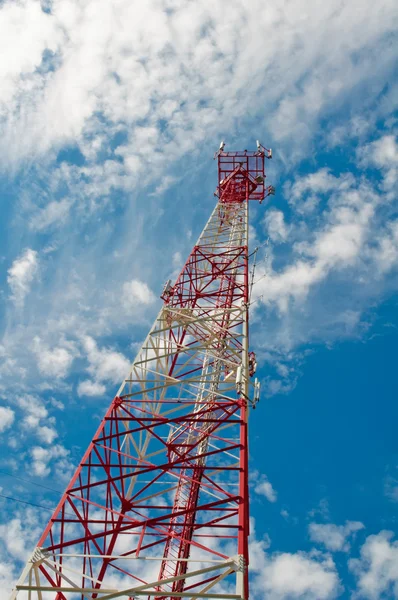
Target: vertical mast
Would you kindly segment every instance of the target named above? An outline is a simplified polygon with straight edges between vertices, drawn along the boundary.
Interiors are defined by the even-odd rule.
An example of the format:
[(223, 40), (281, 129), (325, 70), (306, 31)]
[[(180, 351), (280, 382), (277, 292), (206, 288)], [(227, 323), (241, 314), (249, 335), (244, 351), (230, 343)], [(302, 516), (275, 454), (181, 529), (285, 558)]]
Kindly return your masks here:
[(248, 600), (248, 537), (249, 533), (248, 458), (248, 410), (258, 399), (259, 384), (252, 382), (256, 358), (249, 351), (249, 282), (248, 265), (249, 201), (261, 201), (274, 190), (265, 186), (264, 161), (272, 155), (258, 143), (256, 152), (224, 152), (224, 143), (217, 152), (218, 168), (217, 205), (174, 285), (167, 283), (162, 294), (164, 303), (125, 380), (118, 391), (11, 595), (11, 600), (60, 600), (128, 598), (175, 600), (182, 597)]

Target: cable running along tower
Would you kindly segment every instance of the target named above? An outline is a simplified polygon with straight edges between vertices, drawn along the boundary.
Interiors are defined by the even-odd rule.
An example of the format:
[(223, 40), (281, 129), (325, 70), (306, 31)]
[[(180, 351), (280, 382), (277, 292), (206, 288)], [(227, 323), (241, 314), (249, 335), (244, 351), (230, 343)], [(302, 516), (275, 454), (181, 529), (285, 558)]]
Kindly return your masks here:
[(255, 355), (248, 348), (249, 304), (249, 281), (248, 218), (250, 201), (261, 201), (275, 189), (265, 185), (264, 162), (272, 153), (257, 142), (257, 151), (225, 152), (223, 142), (215, 156), (218, 162), (217, 204), (175, 283), (167, 282), (162, 293), (163, 305), (127, 376), (111, 404), (19, 579), (10, 600), (74, 600), (149, 599), (168, 600), (206, 598), (248, 600), (248, 537), (249, 533), (248, 478), (248, 411), (259, 399), (259, 384), (255, 378)]

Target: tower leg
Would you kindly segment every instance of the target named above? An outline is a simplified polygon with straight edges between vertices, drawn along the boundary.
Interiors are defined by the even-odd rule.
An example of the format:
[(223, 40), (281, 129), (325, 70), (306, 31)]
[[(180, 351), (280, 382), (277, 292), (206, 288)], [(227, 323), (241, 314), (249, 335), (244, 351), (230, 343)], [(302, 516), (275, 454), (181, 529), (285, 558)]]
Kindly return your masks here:
[(244, 557), (243, 555), (238, 555), (238, 569), (236, 573), (236, 593), (241, 600), (248, 600), (245, 595), (245, 571), (246, 567)]

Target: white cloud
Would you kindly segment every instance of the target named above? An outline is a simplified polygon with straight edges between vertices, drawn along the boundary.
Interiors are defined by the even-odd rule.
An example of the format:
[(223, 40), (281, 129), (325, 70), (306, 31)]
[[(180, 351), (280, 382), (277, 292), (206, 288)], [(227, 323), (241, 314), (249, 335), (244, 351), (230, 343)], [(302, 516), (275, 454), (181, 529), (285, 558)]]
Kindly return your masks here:
[(15, 559), (23, 560), (27, 559), (30, 550), (27, 542), (31, 542), (40, 535), (41, 531), (39, 526), (37, 526), (37, 511), (27, 510), (24, 516), (30, 520), (24, 522), (21, 518), (17, 516), (11, 519), (6, 524), (0, 524), (0, 537), (9, 556)]
[(45, 477), (49, 475), (51, 470), (50, 462), (56, 461), (57, 471), (58, 475), (70, 469), (70, 466), (67, 460), (70, 453), (66, 448), (61, 445), (52, 445), (54, 446), (46, 447), (36, 446), (30, 449), (30, 453), (32, 457), (32, 465), (33, 473), (39, 477)]
[[(279, 139), (281, 151), (303, 156), (322, 116), (349, 98), (354, 111), (363, 86), (380, 90), (395, 48), (382, 44), (394, 27), (395, 4), (388, 0), (381, 5), (367, 0), (361, 12), (351, 3), (343, 2), (338, 11), (329, 3), (288, 3), (278, 0), (264, 12), (261, 0), (254, 0), (248, 13), (245, 0), (237, 0), (226, 13), (223, 5), (207, 1), (158, 3), (151, 0), (137, 4), (122, 0), (112, 7), (107, 0), (85, 2), (54, 0), (50, 15), (40, 10), (39, 2), (24, 0), (1, 4), (0, 47), (4, 44), (0, 104), (2, 169), (40, 158), (40, 185), (49, 189), (49, 203), (38, 214), (33, 212), (32, 231), (43, 231), (65, 220), (68, 208), (56, 193), (62, 185), (73, 188), (70, 198), (79, 205), (81, 218), (90, 218), (101, 203), (100, 195), (156, 179), (157, 193), (162, 191), (164, 167), (183, 155), (192, 156), (196, 149), (224, 129), (233, 135), (235, 122), (247, 114), (247, 97), (257, 99), (251, 110), (266, 115), (265, 127)], [(69, 373), (71, 350), (54, 341), (58, 332), (78, 332), (94, 342), (86, 344), (91, 381), (80, 382), (85, 390), (102, 389), (103, 381), (120, 381), (129, 367), (124, 355), (109, 348), (99, 348), (92, 338), (119, 328), (120, 305), (131, 314), (146, 303), (136, 290), (123, 287), (126, 268), (141, 278), (150, 261), (139, 271), (135, 265), (141, 261), (140, 246), (151, 228), (137, 226), (126, 238), (133, 248), (129, 255), (126, 242), (119, 272), (110, 261), (104, 266), (104, 250), (112, 249), (112, 220), (100, 213), (94, 217), (95, 236), (84, 229), (84, 241), (79, 240), (79, 217), (65, 237), (67, 244), (51, 256), (54, 268), (31, 308), (31, 324), (21, 331), (21, 343), (7, 361), (8, 372), (27, 372), (27, 386), (32, 384), (30, 364), (23, 363), (23, 344), (40, 332), (44, 350), (56, 357), (55, 362), (44, 354), (38, 364), (42, 375), (51, 377)], [(285, 309), (292, 299), (297, 303), (302, 323), (306, 314), (311, 321), (316, 303), (304, 305), (311, 292), (333, 272), (343, 272), (366, 254), (367, 223), (356, 223), (361, 207), (351, 210), (349, 222), (320, 221), (313, 230), (303, 230), (299, 240), (306, 243), (282, 269), (272, 272), (267, 304)], [(293, 188), (293, 202), (309, 214), (322, 194), (342, 194), (349, 179), (334, 178), (327, 170)], [(80, 149), (86, 161), (83, 167), (48, 164), (63, 144), (70, 142)], [(396, 261), (394, 234), (388, 230), (388, 236), (373, 237), (382, 263), (392, 268)], [(14, 304), (22, 305), (33, 281), (15, 278)], [(297, 342), (293, 311), (288, 315), (292, 329), (286, 333), (283, 322), (283, 341)], [(113, 158), (111, 139), (119, 132), (127, 137)], [(108, 302), (107, 290), (118, 290), (117, 302)], [(286, 237), (286, 229), (279, 227), (274, 236)], [(315, 326), (304, 333), (309, 337), (317, 333)], [(337, 322), (334, 313), (329, 321), (323, 314), (322, 322)], [(34, 414), (27, 417), (44, 429)], [(10, 314), (9, 339), (14, 315)], [(189, 172), (184, 188), (189, 192)], [(134, 206), (134, 194), (127, 200)], [(32, 197), (38, 192), (32, 184)]]
[(324, 223), (322, 227), (309, 234), (310, 240), (295, 243), (291, 262), (281, 271), (268, 270), (261, 278), (261, 268), (254, 289), (255, 298), (261, 296), (265, 304), (276, 304), (281, 312), (287, 312), (291, 300), (300, 303), (305, 302), (311, 290), (322, 282), (334, 271), (346, 271), (360, 260), (362, 251), (368, 240), (372, 225), (372, 221), (379, 198), (369, 187), (348, 176), (337, 178), (331, 175), (324, 169), (295, 182), (292, 195), (298, 200), (308, 187), (334, 194), (330, 203), (330, 210), (323, 215)]
[(65, 406), (63, 402), (55, 398), (51, 398), (50, 401), (51, 405), (58, 409), (59, 410), (63, 411), (65, 408)]
[(341, 592), (341, 586), (335, 564), (329, 556), (315, 553), (299, 552), (295, 554), (287, 553), (275, 553), (265, 558), (261, 569), (254, 581), (253, 586), (256, 598), (267, 600), (291, 600), (295, 599), (308, 600), (330, 600), (339, 596)]
[(15, 418), (15, 414), (13, 410), (9, 407), (6, 407), (0, 406), (0, 433), (1, 433), (8, 429), (13, 423)]
[(12, 590), (15, 583), (14, 563), (8, 558), (0, 562), (0, 600), (8, 600)]
[(288, 267), (281, 273), (272, 273), (263, 281), (255, 286), (256, 296), (262, 296), (263, 301), (266, 303), (276, 302), (279, 308), (282, 312), (286, 312), (288, 308), (289, 298), (305, 300), (311, 287), (323, 279), (325, 275), (320, 265), (316, 263), (312, 264), (299, 260), (295, 264)]
[[(122, 0), (111, 11), (106, 0), (86, 3), (55, 1), (49, 14), (39, 14), (30, 0), (26, 0), (13, 12), (3, 12), (11, 49), (21, 30), (26, 41), (11, 78), (12, 92), (2, 110), (0, 149), (4, 156), (2, 167), (22, 165), (26, 159), (37, 167), (36, 180), (23, 191), (34, 230), (63, 221), (69, 201), (74, 206), (73, 223), (56, 232), (55, 246), (60, 249), (49, 256), (41, 252), (39, 262), (46, 261), (46, 280), (31, 307), (32, 316), (24, 336), (30, 339), (39, 333), (49, 348), (53, 346), (42, 332), (76, 331), (96, 337), (120, 328), (142, 307), (150, 307), (125, 280), (125, 264), (141, 284), (154, 263), (147, 254), (157, 251), (156, 268), (147, 285), (160, 290), (161, 261), (171, 261), (162, 241), (151, 238), (151, 226), (165, 209), (162, 198), (148, 199), (147, 211), (152, 213), (147, 223), (133, 222), (137, 197), (132, 188), (150, 183), (158, 192), (176, 176), (181, 178), (180, 157), (198, 157), (192, 177), (203, 162), (197, 150), (226, 130), (232, 135), (239, 115), (247, 115), (246, 93), (256, 99), (252, 109), (265, 113), (271, 135), (278, 137), (280, 153), (304, 156), (307, 142), (317, 135), (317, 120), (346, 99), (361, 103), (358, 85), (364, 80), (382, 88), (377, 75), (388, 71), (392, 52), (382, 44), (392, 27), (393, 2), (382, 10), (368, 2), (369, 23), (365, 28), (347, 2), (336, 12), (329, 6), (285, 5), (279, 0), (265, 13), (257, 0), (248, 16), (244, 0), (238, 0), (228, 14), (205, 0), (192, 3), (173, 4), (172, 11), (152, 0), (134, 8), (128, 0)], [(336, 267), (319, 268), (316, 257), (298, 255), (284, 269), (271, 272), (269, 293), (265, 295), (266, 304), (285, 310), (292, 300), (300, 304)], [(334, 185), (349, 183), (349, 179), (321, 169), (315, 178), (295, 182), (293, 193), (301, 207), (317, 196)], [(81, 165), (51, 162), (62, 146), (83, 154)], [(125, 225), (101, 212), (106, 206), (112, 212), (119, 201), (129, 203), (131, 213), (122, 213)], [(113, 277), (104, 277), (103, 252), (112, 247), (124, 260), (111, 261), (107, 255), (107, 270)], [(343, 51), (336, 43), (336, 32), (344, 32), (348, 45)], [(128, 198), (115, 200), (112, 194), (117, 187), (129, 191)], [(17, 363), (12, 368), (22, 368), (21, 348), (16, 347)], [(86, 227), (89, 218), (96, 227), (95, 236)], [(35, 197), (45, 189), (46, 206)], [(295, 69), (288, 68), (292, 55), (296, 56)], [(327, 44), (335, 50), (332, 66)], [(180, 202), (181, 210), (191, 211), (188, 203)], [(274, 84), (265, 89), (264, 81), (271, 77)], [(261, 41), (265, 30), (268, 34), (266, 48)], [(134, 36), (127, 23), (134, 19)], [(120, 245), (114, 244), (114, 225)], [(147, 242), (144, 263), (142, 243)], [(31, 373), (30, 364), (24, 365), (25, 372)], [(167, 208), (176, 210), (172, 199)], [(188, 228), (193, 223), (180, 219)], [(381, 52), (368, 52), (380, 46)], [(378, 66), (371, 70), (369, 60)]]
[(384, 487), (384, 492), (386, 496), (387, 497), (393, 502), (398, 502), (398, 480), (390, 475), (388, 475), (385, 480)]
[(43, 402), (38, 398), (34, 396), (30, 395), (24, 395), (17, 398), (18, 405), (22, 408), (24, 412), (28, 413), (28, 415), (34, 418), (37, 424), (41, 419), (48, 418), (48, 412)]
[(398, 221), (394, 221), (387, 224), (386, 228), (377, 235), (375, 235), (375, 245), (372, 250), (371, 255), (377, 266), (377, 274), (378, 276), (386, 274), (398, 264)]
[(288, 239), (289, 229), (284, 220), (284, 215), (282, 211), (273, 209), (275, 210), (268, 210), (264, 218), (264, 223), (266, 231), (272, 241), (277, 242), (284, 242)]
[(349, 568), (353, 572), (357, 579), (357, 588), (354, 598), (359, 598), (373, 600), (378, 600), (382, 598), (398, 598), (398, 541), (393, 541), (394, 532), (386, 531), (382, 531), (376, 535), (371, 535), (367, 538), (360, 551), (360, 558), (349, 560)]
[(369, 133), (370, 129), (375, 125), (371, 118), (366, 118), (361, 115), (356, 115), (343, 125), (338, 125), (332, 129), (327, 136), (328, 142), (328, 146), (332, 148), (346, 144), (350, 138), (355, 138), (362, 139), (365, 135)]
[(26, 295), (29, 293), (31, 284), (33, 281), (38, 271), (38, 256), (37, 252), (31, 249), (27, 249), (21, 256), (14, 261), (8, 271), (7, 281), (10, 287), (12, 293), (11, 298), (16, 306), (20, 307), (23, 306)]
[[(297, 381), (297, 376), (294, 374), (291, 378), (290, 373), (286, 378), (282, 379), (275, 379), (267, 378), (265, 387), (264, 392), (267, 397), (270, 397), (279, 394), (285, 395), (290, 393), (296, 387)], [(281, 377), (285, 377), (282, 374)]]
[(58, 202), (56, 201), (51, 201), (32, 218), (30, 224), (30, 228), (37, 231), (42, 231), (52, 226), (64, 224), (70, 210), (71, 202), (67, 199), (63, 199)]
[(123, 305), (127, 313), (132, 313), (138, 308), (143, 305), (148, 305), (153, 303), (155, 299), (155, 296), (146, 283), (136, 279), (123, 283), (123, 292), (122, 299)]
[(178, 251), (174, 253), (172, 257), (172, 264), (175, 270), (177, 270), (177, 274), (179, 273), (184, 263), (183, 258), (180, 252)]
[(37, 358), (39, 371), (45, 376), (59, 378), (65, 378), (68, 374), (74, 358), (75, 349), (74, 344), (70, 343), (64, 342), (65, 347), (55, 347), (49, 348), (37, 335), (33, 341), (33, 350)]
[(101, 396), (105, 394), (106, 390), (106, 386), (98, 382), (87, 380), (79, 382), (77, 392), (79, 396)]
[(129, 370), (130, 363), (123, 354), (107, 348), (99, 349), (94, 339), (89, 336), (85, 336), (82, 341), (89, 362), (88, 371), (93, 378), (98, 382), (109, 381), (113, 383), (120, 383), (126, 376)]
[(315, 508), (309, 511), (308, 516), (309, 514), (309, 517), (313, 518), (318, 515), (324, 519), (327, 520), (331, 519), (330, 518), (330, 510), (328, 501), (326, 498), (322, 498), (319, 502), (318, 506)]
[(176, 183), (177, 179), (176, 177), (168, 175), (167, 175), (162, 178), (162, 179), (161, 183), (157, 186), (153, 194), (153, 195), (157, 196), (163, 194), (170, 187)]
[(394, 135), (386, 135), (367, 146), (367, 150), (371, 156), (373, 163), (380, 167), (385, 167), (389, 168), (398, 165), (398, 146), (396, 138)]
[[(39, 509), (25, 506), (18, 503), (9, 503), (7, 506), (7, 517), (6, 521), (0, 524), (0, 600), (8, 600), (22, 568), (22, 562), (26, 562), (42, 531), (46, 518), (48, 519), (48, 513)], [(19, 498), (24, 498), (19, 493)]]
[[(398, 266), (398, 221), (393, 219), (394, 211), (391, 196), (363, 173), (334, 175), (328, 169), (323, 169), (296, 179), (292, 186), (287, 186), (286, 193), (291, 202), (289, 213), (289, 240), (296, 240), (280, 250), (276, 244), (266, 266), (258, 263), (253, 291), (254, 307), (254, 331), (257, 347), (262, 348), (265, 356), (271, 354), (272, 360), (266, 360), (276, 372), (269, 375), (264, 387), (268, 395), (292, 391), (304, 357), (288, 365), (289, 371), (284, 374), (276, 367), (282, 350), (286, 354), (293, 349), (296, 356), (298, 346), (310, 342), (333, 343), (335, 339), (364, 337), (369, 327), (369, 321), (363, 318), (364, 312), (387, 292), (396, 289), (396, 274)], [(322, 205), (323, 211), (312, 215), (300, 211), (301, 203), (306, 201), (307, 194), (315, 194)]]
[[(25, 156), (44, 152), (69, 140), (78, 141), (85, 155), (91, 157), (107, 143), (103, 125), (98, 118), (100, 112), (113, 130), (127, 123), (130, 138), (118, 154), (124, 157), (124, 172), (137, 172), (150, 162), (156, 167), (164, 155), (173, 157), (192, 151), (203, 138), (231, 128), (234, 119), (247, 112), (247, 104), (242, 101), (249, 91), (263, 112), (266, 103), (267, 125), (277, 140), (288, 139), (295, 152), (305, 152), (306, 145), (323, 111), (340, 105), (350, 92), (361, 103), (360, 85), (363, 80), (372, 82), (376, 93), (384, 87), (380, 78), (391, 70), (395, 54), (388, 41), (388, 33), (394, 30), (393, 2), (378, 7), (367, 0), (363, 11), (368, 17), (366, 24), (346, 2), (338, 13), (327, 4), (320, 7), (314, 2), (286, 6), (281, 0), (275, 3), (270, 11), (263, 11), (261, 0), (253, 0), (253, 10), (247, 13), (245, 2), (240, 0), (226, 14), (222, 6), (203, 0), (193, 3), (159, 3), (153, 0), (137, 5), (125, 0), (112, 7), (104, 0), (86, 3), (54, 1), (50, 14), (44, 14), (34, 0), (25, 0), (16, 7), (7, 1), (2, 10), (5, 49), (13, 58), (1, 65), (6, 75), (4, 89), (0, 99), (7, 124), (2, 148), (9, 149), (8, 160), (18, 161)], [(344, 49), (335, 43), (340, 34), (345, 40)], [(267, 77), (272, 79), (273, 86), (263, 86)], [(292, 54), (296, 56), (294, 69), (290, 68)], [(261, 42), (265, 31), (268, 42), (266, 46)], [(381, 52), (368, 52), (377, 45)], [(167, 129), (160, 122), (168, 122)]]
[(322, 168), (315, 172), (300, 178), (298, 178), (292, 186), (287, 186), (286, 193), (290, 200), (297, 202), (309, 193), (312, 194), (324, 194), (332, 191), (338, 190), (342, 191), (349, 188), (353, 183), (353, 179), (352, 175), (344, 175), (340, 178), (336, 177), (330, 173), (330, 168)]
[(40, 399), (31, 395), (19, 396), (17, 400), (18, 404), (23, 410), (24, 416), (21, 422), (21, 426), (27, 433), (32, 433), (38, 437), (38, 439), (44, 443), (51, 444), (58, 435), (57, 431), (52, 426), (55, 422), (55, 418), (49, 416), (48, 410)]
[(367, 145), (362, 149), (357, 152), (365, 165), (372, 165), (384, 171), (384, 179), (383, 184), (385, 189), (394, 191), (393, 188), (395, 187), (398, 180), (398, 145), (396, 135), (389, 134), (391, 135), (386, 135), (374, 141)]
[(342, 207), (336, 210), (333, 215), (333, 223), (317, 235), (314, 246), (309, 251), (317, 261), (321, 268), (326, 269), (342, 265), (349, 266), (357, 257), (362, 246), (369, 222), (374, 213), (373, 207), (369, 204), (364, 204), (359, 210), (351, 209), (347, 207)]
[(52, 428), (45, 425), (40, 427), (39, 427), (37, 431), (38, 438), (43, 442), (49, 444), (51, 444), (58, 435), (58, 433)]
[(173, 270), (169, 272), (168, 277), (173, 282), (177, 279), (180, 273), (185, 261), (184, 260), (181, 251), (177, 251), (173, 253), (171, 263), (172, 269)]
[(274, 489), (272, 485), (263, 474), (260, 479), (256, 485), (255, 484), (254, 490), (258, 495), (266, 497), (268, 501), (274, 503), (277, 499), (277, 493)]
[(12, 101), (14, 96), (24, 89), (28, 91), (32, 84), (32, 80), (27, 76), (32, 75), (42, 62), (44, 50), (56, 50), (59, 37), (56, 30), (56, 23), (53, 18), (42, 10), (40, 3), (27, 0), (23, 0), (17, 3), (11, 2), (4, 2), (1, 8), (0, 31), (0, 55), (2, 59), (0, 63), (0, 75), (2, 82), (0, 93), (0, 117), (4, 112), (6, 104)]
[(348, 552), (350, 549), (349, 538), (358, 531), (364, 528), (364, 525), (360, 522), (346, 521), (345, 525), (340, 526), (333, 524), (328, 524), (310, 523), (309, 530), (310, 539), (314, 542), (322, 544), (330, 551), (339, 551)]
[(314, 551), (309, 553), (303, 552), (292, 553), (280, 552), (269, 552), (271, 542), (269, 536), (265, 535), (262, 539), (258, 539), (254, 519), (251, 519), (250, 526), (251, 535), (249, 541), (251, 577), (251, 591), (255, 600), (332, 600), (340, 595), (342, 588), (335, 564), (330, 555)]

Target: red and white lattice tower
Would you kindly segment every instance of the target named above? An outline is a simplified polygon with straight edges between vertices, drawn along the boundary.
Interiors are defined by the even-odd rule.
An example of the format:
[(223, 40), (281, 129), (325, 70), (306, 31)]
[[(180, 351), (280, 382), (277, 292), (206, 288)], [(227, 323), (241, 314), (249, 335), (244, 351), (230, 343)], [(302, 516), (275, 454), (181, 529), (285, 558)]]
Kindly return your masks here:
[(223, 142), (216, 154), (218, 166), (217, 204), (174, 285), (166, 284), (162, 297), (164, 303), (126, 378), (112, 402), (13, 591), (10, 600), (147, 599), (176, 600), (180, 598), (248, 599), (248, 542), (249, 530), (248, 457), (248, 410), (258, 399), (259, 386), (253, 377), (255, 358), (248, 350), (249, 286), (248, 214), (250, 201), (262, 201), (274, 188), (265, 186), (264, 162), (272, 154), (257, 142), (256, 152), (225, 152)]

